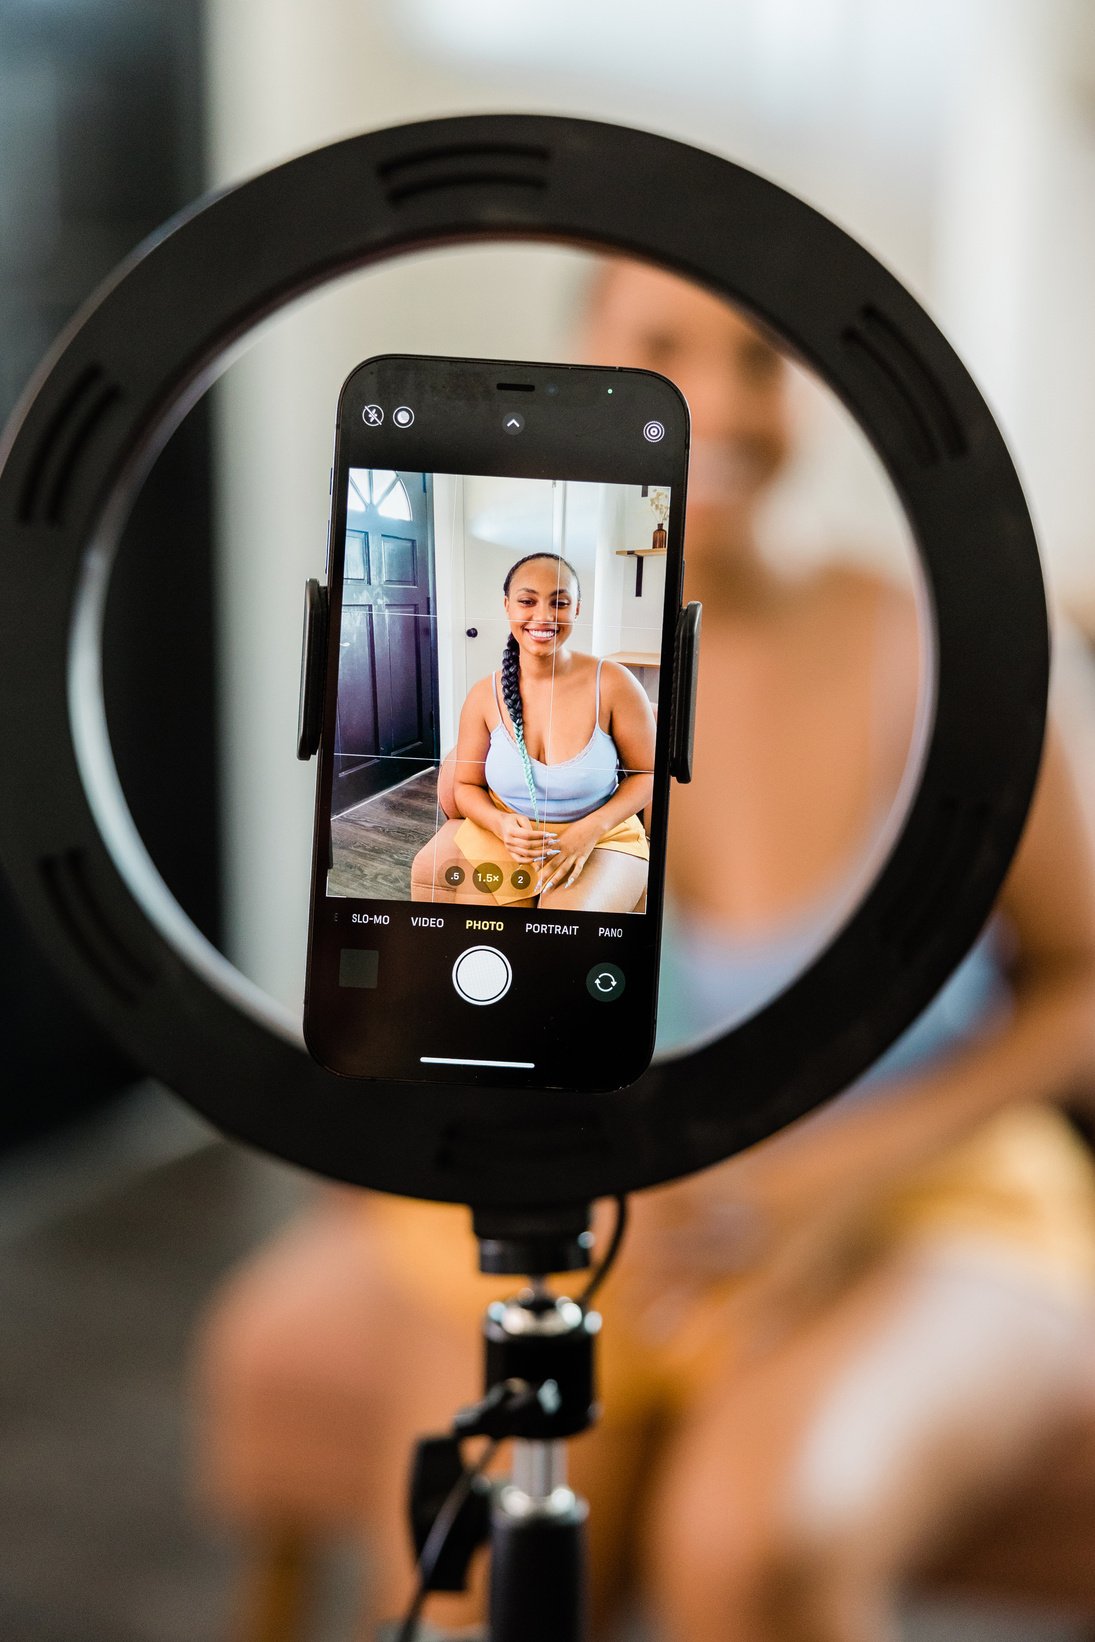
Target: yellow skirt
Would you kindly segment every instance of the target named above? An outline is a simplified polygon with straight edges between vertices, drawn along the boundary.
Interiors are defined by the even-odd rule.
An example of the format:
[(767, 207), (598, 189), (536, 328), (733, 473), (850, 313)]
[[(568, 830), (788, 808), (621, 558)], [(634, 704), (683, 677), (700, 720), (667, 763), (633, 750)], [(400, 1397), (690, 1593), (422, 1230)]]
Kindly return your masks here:
[[(504, 906), (528, 899), (528, 891), (512, 884), (512, 874), (524, 865), (507, 855), (496, 835), (473, 821), (464, 819), (455, 836), (455, 844), (467, 860), (477, 866), (488, 862), (498, 867), (502, 874), (502, 885), (490, 896), (496, 904)], [(639, 817), (634, 815), (617, 824), (600, 839), (595, 848), (612, 850), (649, 860), (649, 843)], [(535, 831), (551, 830), (563, 840), (571, 822), (534, 823)], [(516, 812), (488, 788), (489, 797), (498, 809), (512, 814)]]

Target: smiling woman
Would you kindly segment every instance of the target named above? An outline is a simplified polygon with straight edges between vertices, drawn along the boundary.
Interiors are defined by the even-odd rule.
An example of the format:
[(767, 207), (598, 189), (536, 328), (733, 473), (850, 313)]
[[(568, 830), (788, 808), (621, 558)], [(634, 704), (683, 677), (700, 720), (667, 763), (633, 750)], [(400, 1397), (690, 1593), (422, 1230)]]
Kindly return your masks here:
[(622, 665), (572, 650), (571, 640), (582, 602), (577, 572), (562, 556), (544, 551), (519, 560), (504, 578), (504, 604), (510, 627), (500, 670), (474, 685), (461, 713), (454, 798), (465, 819), (455, 835), (455, 847), (471, 861), (501, 851), (502, 882), (493, 896), (501, 904), (622, 912), (635, 911), (646, 887), (650, 848), (639, 815), (652, 795), (655, 728), (653, 711), (637, 680)]

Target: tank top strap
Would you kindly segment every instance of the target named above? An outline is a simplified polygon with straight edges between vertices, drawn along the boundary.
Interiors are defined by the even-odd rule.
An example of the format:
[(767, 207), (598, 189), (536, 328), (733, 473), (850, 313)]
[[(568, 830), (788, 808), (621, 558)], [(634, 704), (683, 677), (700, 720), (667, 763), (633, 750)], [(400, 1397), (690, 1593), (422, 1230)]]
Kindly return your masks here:
[(595, 721), (594, 730), (600, 729), (601, 680), (601, 673), (604, 662), (604, 658), (600, 658), (597, 665), (595, 689)]
[(498, 690), (498, 675), (496, 670), (491, 675), (492, 690), (494, 698), (496, 710), (498, 714), (498, 725), (501, 726), (504, 722)]

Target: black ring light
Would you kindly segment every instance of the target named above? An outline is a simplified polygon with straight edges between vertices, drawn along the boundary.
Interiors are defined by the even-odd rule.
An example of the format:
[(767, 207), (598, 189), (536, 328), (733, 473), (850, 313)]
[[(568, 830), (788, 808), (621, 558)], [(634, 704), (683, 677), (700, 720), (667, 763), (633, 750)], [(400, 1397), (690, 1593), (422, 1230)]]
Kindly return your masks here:
[[(187, 211), (131, 257), (68, 328), (12, 420), (0, 455), (0, 738), (4, 767), (0, 856), (31, 925), (105, 1025), (135, 1056), (228, 1133), (331, 1177), (417, 1196), (517, 1208), (584, 1200), (669, 1179), (719, 1161), (800, 1116), (857, 1078), (921, 1010), (968, 948), (987, 915), (1022, 828), (1039, 760), (1049, 662), (1044, 599), (1033, 532), (1016, 475), (987, 407), (945, 340), (900, 283), (831, 222), (768, 182), (704, 151), (614, 125), (539, 116), (476, 116), (405, 126), (352, 138), (294, 160)], [(344, 1082), (307, 1059), (293, 1024), (201, 939), (169, 895), (134, 832), (110, 758), (100, 677), (102, 609), (112, 556), (131, 501), (156, 453), (238, 338), (265, 315), (336, 276), (415, 248), (516, 237), (630, 252), (695, 280), (763, 319), (835, 390), (866, 431), (907, 509), (924, 567), (936, 666), (915, 790), (901, 831), (864, 899), (824, 952), (781, 996), (726, 1036), (683, 1058), (660, 1063), (627, 1091), (596, 1097)]]

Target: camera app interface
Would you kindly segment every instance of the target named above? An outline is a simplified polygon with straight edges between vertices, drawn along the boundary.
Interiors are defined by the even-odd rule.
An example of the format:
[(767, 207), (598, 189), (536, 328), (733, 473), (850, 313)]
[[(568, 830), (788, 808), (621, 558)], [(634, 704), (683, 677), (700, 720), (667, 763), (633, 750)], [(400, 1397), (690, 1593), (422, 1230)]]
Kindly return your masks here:
[(646, 908), (655, 740), (661, 673), (669, 488), (646, 485), (351, 468), (349, 472), (339, 634), (337, 717), (331, 792), (328, 898), (521, 911), (532, 928), (540, 918), (641, 918)]

